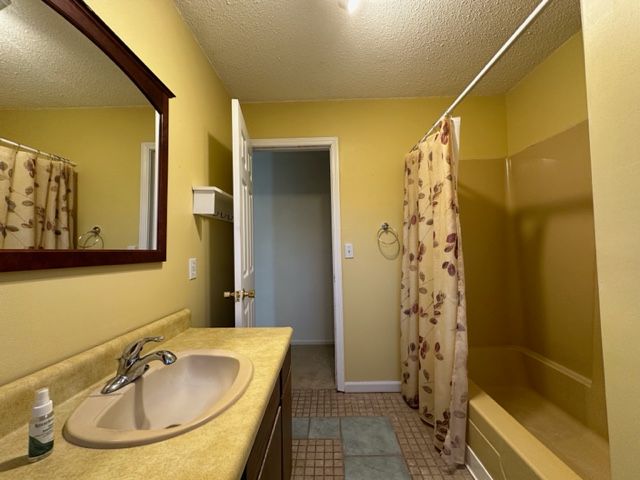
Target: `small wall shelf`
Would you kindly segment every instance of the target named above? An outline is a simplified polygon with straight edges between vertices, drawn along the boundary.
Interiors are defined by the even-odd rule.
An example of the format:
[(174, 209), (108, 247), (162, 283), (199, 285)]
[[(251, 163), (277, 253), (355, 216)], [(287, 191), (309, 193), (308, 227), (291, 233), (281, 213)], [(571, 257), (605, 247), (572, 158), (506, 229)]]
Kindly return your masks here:
[(233, 196), (218, 188), (210, 186), (197, 186), (192, 188), (193, 192), (193, 213), (195, 214), (217, 219), (233, 223)]

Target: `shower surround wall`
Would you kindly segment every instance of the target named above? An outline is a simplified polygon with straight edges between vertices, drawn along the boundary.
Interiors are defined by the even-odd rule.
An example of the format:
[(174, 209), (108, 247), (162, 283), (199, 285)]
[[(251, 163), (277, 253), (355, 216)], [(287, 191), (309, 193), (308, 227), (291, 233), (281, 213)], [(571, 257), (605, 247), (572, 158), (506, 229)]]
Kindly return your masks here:
[(515, 267), (512, 271), (518, 277), (509, 279), (519, 290), (521, 337), (514, 340), (545, 360), (547, 367), (553, 362), (573, 373), (576, 380), (592, 381), (591, 387), (581, 393), (553, 380), (550, 369), (532, 378), (537, 391), (562, 406), (603, 436), (607, 435), (597, 289), (591, 172), (582, 35), (577, 33), (506, 95), (508, 140), (508, 204), (510, 215), (511, 260)]
[[(582, 44), (579, 32), (540, 64), (506, 95), (508, 158), (480, 164), (460, 162), (460, 190), (462, 227), (468, 285), (475, 281), (478, 291), (468, 287), (469, 310), (482, 314), (469, 318), (470, 360), (470, 378), (583, 478), (609, 479), (606, 411), (596, 276), (590, 157)], [(472, 449), (477, 436), (472, 424), (470, 434)]]
[[(515, 244), (517, 278), (511, 279), (520, 289), (522, 336), (517, 342), (537, 361), (540, 371), (531, 371), (530, 379), (535, 389), (561, 406), (603, 436), (607, 436), (603, 391), (599, 315), (597, 311), (595, 252), (588, 127), (585, 121), (575, 126), (509, 157), (510, 226), (511, 237)], [(567, 369), (559, 375), (558, 369)]]

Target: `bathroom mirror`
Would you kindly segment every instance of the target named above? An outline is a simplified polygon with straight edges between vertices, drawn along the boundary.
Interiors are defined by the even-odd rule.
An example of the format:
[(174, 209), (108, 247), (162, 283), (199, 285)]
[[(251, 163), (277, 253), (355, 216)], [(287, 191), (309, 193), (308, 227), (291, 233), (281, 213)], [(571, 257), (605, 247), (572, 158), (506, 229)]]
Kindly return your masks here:
[(2, 0), (0, 7), (0, 141), (0, 271), (165, 261), (166, 257), (168, 99), (174, 96), (163, 84), (82, 0)]

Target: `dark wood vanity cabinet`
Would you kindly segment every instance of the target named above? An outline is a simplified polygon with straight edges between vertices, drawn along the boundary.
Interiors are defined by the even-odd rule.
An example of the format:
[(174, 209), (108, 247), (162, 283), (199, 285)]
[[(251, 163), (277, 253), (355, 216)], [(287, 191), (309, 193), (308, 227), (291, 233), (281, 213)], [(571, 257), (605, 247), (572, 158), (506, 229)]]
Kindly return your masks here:
[(289, 349), (269, 401), (250, 454), (242, 478), (244, 480), (289, 480), (292, 472), (292, 410), (291, 387), (291, 353)]

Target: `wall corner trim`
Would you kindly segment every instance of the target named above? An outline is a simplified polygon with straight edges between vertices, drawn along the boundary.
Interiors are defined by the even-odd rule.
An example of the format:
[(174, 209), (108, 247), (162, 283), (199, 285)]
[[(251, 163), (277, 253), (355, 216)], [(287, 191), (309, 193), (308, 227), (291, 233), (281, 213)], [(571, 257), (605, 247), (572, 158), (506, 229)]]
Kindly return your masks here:
[(466, 445), (466, 466), (469, 471), (475, 480), (493, 480), (491, 476), (469, 445)]
[(400, 381), (367, 381), (363, 382), (345, 382), (345, 393), (377, 393), (400, 392)]

